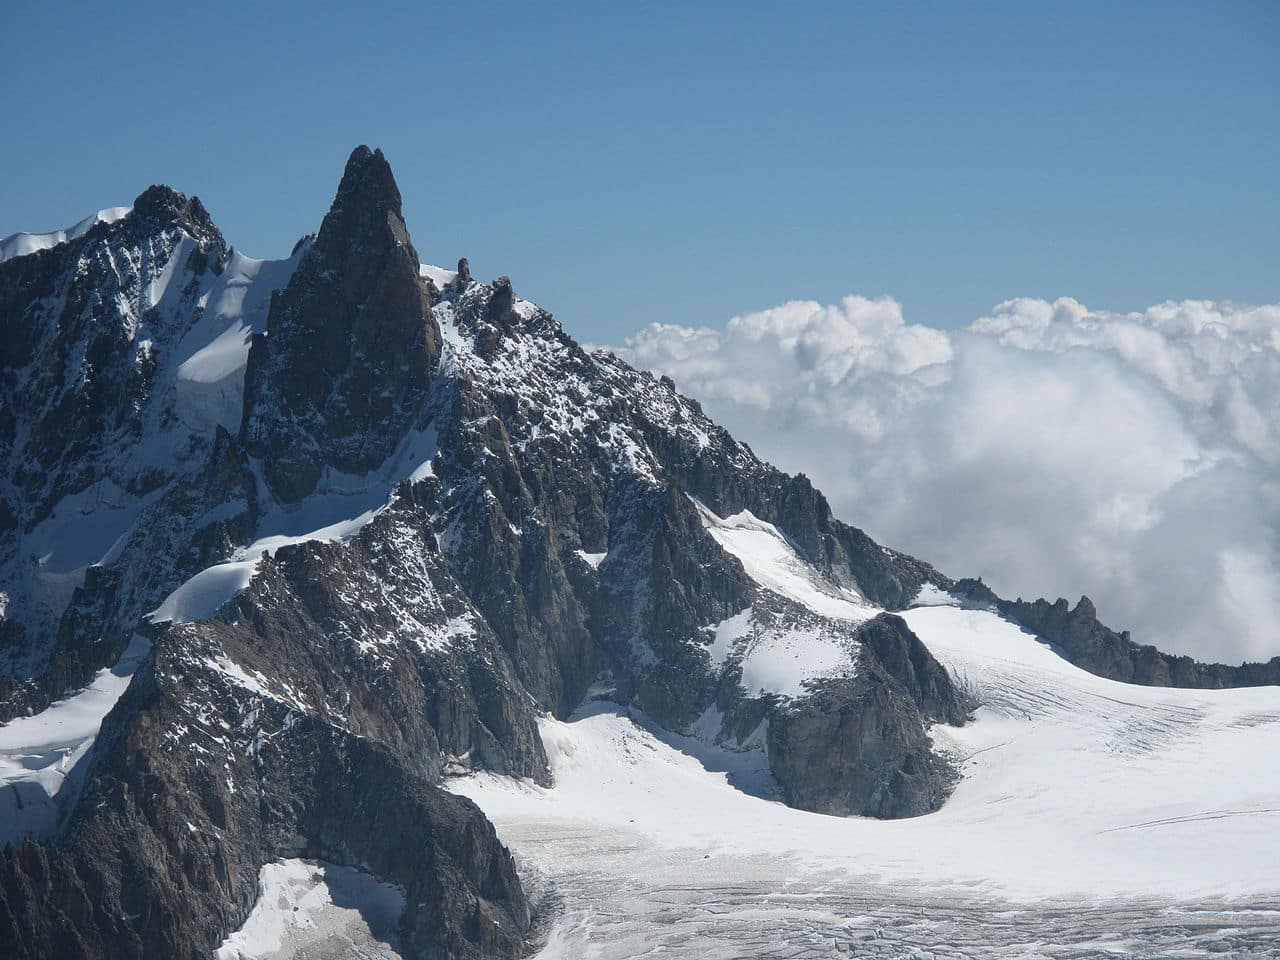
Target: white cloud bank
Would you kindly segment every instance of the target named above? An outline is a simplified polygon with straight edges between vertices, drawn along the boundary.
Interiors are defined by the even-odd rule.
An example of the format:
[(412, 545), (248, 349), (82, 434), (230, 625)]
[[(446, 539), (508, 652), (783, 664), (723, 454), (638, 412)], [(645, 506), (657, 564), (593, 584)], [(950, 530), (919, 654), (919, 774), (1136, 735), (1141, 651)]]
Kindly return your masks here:
[(980, 574), (1004, 596), (1092, 596), (1105, 623), (1168, 650), (1228, 661), (1268, 658), (1280, 652), (1280, 307), (1194, 301), (1163, 304), (1129, 315), (1093, 312), (1074, 300), (1010, 299), (960, 332), (907, 324), (897, 301), (852, 296), (833, 306), (801, 301), (734, 318), (721, 330), (653, 324), (615, 350), (634, 364), (669, 375), (711, 415), (768, 459), (789, 470), (806, 472), (829, 497), (837, 514), (889, 544), (925, 558), (953, 577)]

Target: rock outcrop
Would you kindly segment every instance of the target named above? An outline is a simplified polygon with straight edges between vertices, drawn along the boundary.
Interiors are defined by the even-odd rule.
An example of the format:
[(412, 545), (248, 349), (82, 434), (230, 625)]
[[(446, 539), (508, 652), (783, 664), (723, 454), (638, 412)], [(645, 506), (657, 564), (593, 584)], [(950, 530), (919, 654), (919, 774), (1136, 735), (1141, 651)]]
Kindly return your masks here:
[(1073, 609), (1066, 599), (1026, 601), (1002, 599), (980, 580), (966, 579), (956, 583), (955, 593), (970, 602), (990, 605), (1004, 616), (1050, 642), (1070, 662), (1096, 675), (1116, 680), (1153, 686), (1216, 689), (1220, 688), (1280, 685), (1280, 656), (1266, 662), (1231, 665), (1199, 662), (1188, 656), (1164, 653), (1152, 645), (1138, 644), (1132, 640), (1128, 631), (1117, 632), (1100, 623), (1094, 603), (1083, 596)]
[[(26, 843), (0, 852), (0, 949), (12, 960), (58, 957), (206, 959), (256, 900), (257, 865), (279, 857), (302, 856), (361, 866), (407, 890), (402, 936), (418, 957), (514, 957), (522, 955), (530, 913), (509, 855), (478, 808), (411, 773), (378, 745), (266, 697), (245, 704), (241, 689), (208, 667), (200, 669), (170, 641), (159, 641), (154, 666), (136, 679), (126, 700), (104, 727), (89, 787), (64, 845)], [(198, 711), (199, 728), (188, 727)]]
[(887, 818), (922, 815), (939, 808), (958, 776), (945, 758), (933, 752), (926, 729), (934, 722), (963, 724), (971, 708), (948, 675), (900, 617), (884, 613), (857, 628), (860, 649), (855, 676), (818, 681), (811, 696), (781, 704), (771, 714), (768, 727), (769, 763), (789, 805), (833, 815), (857, 814)]

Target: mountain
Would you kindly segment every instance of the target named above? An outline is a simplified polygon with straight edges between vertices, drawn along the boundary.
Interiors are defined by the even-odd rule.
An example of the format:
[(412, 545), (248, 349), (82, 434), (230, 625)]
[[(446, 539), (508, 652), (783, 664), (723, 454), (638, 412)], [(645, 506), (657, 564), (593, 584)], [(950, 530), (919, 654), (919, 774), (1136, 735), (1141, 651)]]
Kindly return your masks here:
[[(1069, 628), (881, 545), (837, 518), (809, 480), (777, 471), (712, 422), (671, 383), (575, 343), (546, 310), (518, 297), (505, 276), (488, 283), (419, 262), (386, 157), (363, 146), (351, 153), (329, 214), (285, 261), (252, 261), (229, 246), (198, 199), (152, 186), (126, 211), (19, 248), (0, 265), (0, 458), (0, 782), (0, 954), (16, 957), (238, 957), (271, 902), (312, 881), (289, 865), (307, 861), (399, 910), (394, 932), (404, 956), (521, 957), (555, 911), (556, 896), (531, 885), (473, 797), (486, 776), (553, 793), (570, 776), (555, 723), (610, 709), (717, 761), (750, 801), (833, 815), (904, 819), (938, 810), (967, 771), (959, 743), (992, 690), (957, 670), (953, 645), (921, 633), (919, 611), (939, 602), (999, 631), (1013, 620), (1040, 631), (1079, 663), (1111, 635)], [(1272, 682), (1262, 669), (1195, 673), (1208, 686)], [(1186, 675), (1145, 671), (1139, 680), (1172, 683)]]

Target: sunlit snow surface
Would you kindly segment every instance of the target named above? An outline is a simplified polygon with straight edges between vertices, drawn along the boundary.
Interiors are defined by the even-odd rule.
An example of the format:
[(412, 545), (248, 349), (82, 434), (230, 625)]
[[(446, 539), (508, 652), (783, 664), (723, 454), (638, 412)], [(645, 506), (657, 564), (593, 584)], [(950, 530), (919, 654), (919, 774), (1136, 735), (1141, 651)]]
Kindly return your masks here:
[(728, 518), (721, 518), (703, 504), (695, 500), (705, 528), (724, 549), (739, 559), (748, 575), (763, 587), (795, 601), (824, 616), (861, 622), (879, 612), (851, 588), (831, 583), (818, 576), (781, 531), (745, 510)]
[(101, 210), (68, 228), (44, 233), (16, 233), (0, 240), (0, 262), (16, 257), (28, 255), (80, 237), (99, 223), (112, 223), (122, 218), (131, 211), (132, 207), (122, 206)]
[(527, 869), (551, 879), (565, 904), (543, 956), (625, 957), (659, 947), (665, 957), (912, 955), (909, 948), (926, 947), (940, 956), (1169, 956), (1174, 949), (1257, 949), (1280, 942), (1280, 773), (1273, 751), (1280, 733), (1280, 688), (1198, 691), (1140, 687), (1099, 679), (1068, 664), (1035, 638), (989, 612), (934, 604), (904, 614), (915, 632), (984, 705), (964, 729), (935, 728), (935, 743), (958, 759), (964, 778), (940, 812), (917, 819), (886, 821), (813, 815), (740, 792), (689, 754), (615, 712), (596, 707), (565, 723), (546, 719), (541, 728), (557, 781), (551, 790), (490, 775), (475, 775), (453, 785), (482, 806)]
[(393, 960), (400, 960), (397, 929), (405, 903), (403, 891), (356, 869), (289, 858), (265, 865), (259, 873), (259, 898), (244, 926), (227, 938), (215, 954), (216, 960)]
[(458, 272), (438, 266), (427, 264), (419, 264), (419, 275), (432, 281), (438, 289), (442, 290), (456, 280)]
[(789, 697), (803, 696), (807, 681), (825, 677), (853, 675), (855, 650), (849, 628), (879, 613), (855, 590), (833, 582), (818, 573), (778, 528), (745, 510), (725, 519), (694, 499), (705, 529), (723, 549), (738, 559), (747, 575), (762, 589), (798, 607), (799, 616), (760, 618), (751, 606), (714, 626), (708, 652), (717, 667), (733, 656), (741, 670), (741, 685), (749, 695), (768, 693)]

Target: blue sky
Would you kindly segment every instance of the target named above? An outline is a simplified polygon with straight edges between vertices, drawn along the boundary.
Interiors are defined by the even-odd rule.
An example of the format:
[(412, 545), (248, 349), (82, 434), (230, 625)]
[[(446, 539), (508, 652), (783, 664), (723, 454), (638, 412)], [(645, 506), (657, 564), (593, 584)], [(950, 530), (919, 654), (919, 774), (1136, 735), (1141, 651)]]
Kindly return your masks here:
[(202, 5), (189, 14), (172, 4), (73, 5), (7, 0), (0, 37), (0, 110), (8, 137), (0, 158), (0, 234), (65, 226), (98, 208), (127, 202), (150, 182), (165, 182), (203, 199), (231, 242), (253, 256), (284, 256), (299, 235), (319, 225), (350, 147), (363, 141), (384, 148), (399, 178), (411, 233), (424, 259), (446, 263), (466, 254), (479, 277), (510, 274), (518, 292), (544, 303), (581, 338), (610, 343), (653, 320), (705, 325), (797, 297), (831, 301), (846, 293), (895, 296), (911, 320), (956, 327), (1010, 296), (1074, 296), (1094, 307), (1128, 311), (1168, 298), (1201, 297), (1272, 303), (1280, 297), (1280, 8), (1271, 2), (1006, 4), (368, 4), (341, 10), (321, 4)]

